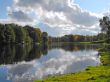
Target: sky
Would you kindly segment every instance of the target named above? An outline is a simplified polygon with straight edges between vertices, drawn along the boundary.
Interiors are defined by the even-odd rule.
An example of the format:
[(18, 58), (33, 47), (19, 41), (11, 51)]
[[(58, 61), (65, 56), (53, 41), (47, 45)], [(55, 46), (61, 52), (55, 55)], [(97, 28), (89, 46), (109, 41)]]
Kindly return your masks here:
[(22, 25), (29, 25), (40, 28), (43, 32), (44, 31), (48, 32), (49, 35), (54, 36), (62, 36), (68, 34), (73, 34), (88, 35), (92, 35), (96, 34), (100, 32), (99, 21), (99, 19), (103, 17), (105, 15), (109, 15), (110, 5), (110, 0), (0, 0), (0, 23), (14, 23)]
[(7, 19), (7, 7), (11, 6), (12, 4), (12, 0), (0, 0), (0, 19)]

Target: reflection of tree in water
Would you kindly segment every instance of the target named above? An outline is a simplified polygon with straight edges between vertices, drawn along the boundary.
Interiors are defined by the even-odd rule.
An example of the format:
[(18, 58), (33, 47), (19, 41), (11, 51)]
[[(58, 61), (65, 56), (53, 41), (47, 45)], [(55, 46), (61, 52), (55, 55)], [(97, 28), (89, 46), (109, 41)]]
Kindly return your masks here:
[(0, 45), (0, 64), (9, 64), (22, 61), (29, 61), (36, 58), (40, 58), (42, 56), (40, 55), (47, 54), (47, 47), (48, 49), (47, 45), (45, 45), (39, 46), (41, 45), (36, 45), (32, 44), (34, 45), (4, 45), (6, 46)]
[(31, 60), (35, 58), (40, 58), (42, 56), (40, 55), (44, 55), (47, 54), (48, 50), (48, 49), (47, 45), (43, 45), (37, 46), (39, 45), (33, 45), (33, 47), (32, 47), (30, 52), (28, 53), (27, 57), (25, 57), (26, 62), (27, 61)]
[(15, 57), (15, 48), (11, 46), (13, 45), (8, 46), (9, 45), (5, 46), (0, 46), (0, 64), (9, 63), (11, 63), (11, 60), (12, 62)]
[(48, 44), (38, 45), (35, 44), (31, 45), (8, 45), (2, 46), (1, 44), (0, 49), (0, 64), (9, 64), (22, 61), (29, 61), (33, 59), (40, 58), (42, 54), (43, 55), (47, 55), (48, 51), (48, 47), (50, 49), (61, 48), (65, 50), (65, 51), (69, 51), (73, 52), (71, 51), (86, 50), (93, 49), (97, 49), (98, 46), (96, 45), (82, 45), (68, 44), (61, 44), (55, 43), (57, 44), (52, 44), (48, 46), (46, 45)]
[(43, 54), (43, 55), (47, 55), (48, 53), (48, 45), (47, 44), (43, 44), (41, 48), (41, 50)]
[(80, 44), (66, 43), (59, 43), (61, 44), (57, 43), (52, 43), (54, 44), (49, 45), (49, 49), (57, 48), (61, 48), (67, 51), (76, 51), (83, 50), (96, 49), (100, 46), (98, 45), (88, 45)]

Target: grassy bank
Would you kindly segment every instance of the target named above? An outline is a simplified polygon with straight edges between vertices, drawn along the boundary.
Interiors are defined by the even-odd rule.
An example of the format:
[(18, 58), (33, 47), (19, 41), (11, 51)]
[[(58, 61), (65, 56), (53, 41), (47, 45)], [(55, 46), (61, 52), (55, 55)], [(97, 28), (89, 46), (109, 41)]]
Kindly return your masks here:
[(43, 80), (37, 80), (33, 82), (110, 82), (110, 54), (109, 50), (108, 50), (104, 48), (105, 49), (99, 49), (101, 55), (101, 59), (100, 57), (102, 64), (103, 65), (94, 67), (89, 67), (84, 71), (81, 72), (68, 74), (56, 76), (51, 76), (47, 78), (46, 78)]

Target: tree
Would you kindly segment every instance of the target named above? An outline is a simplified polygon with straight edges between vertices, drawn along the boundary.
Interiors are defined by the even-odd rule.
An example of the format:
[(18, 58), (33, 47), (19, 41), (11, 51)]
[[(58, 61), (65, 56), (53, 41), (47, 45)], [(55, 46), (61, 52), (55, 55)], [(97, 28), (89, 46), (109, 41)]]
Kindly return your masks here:
[(110, 42), (110, 18), (108, 16), (104, 16), (102, 19), (101, 18), (99, 22), (100, 22), (101, 31), (107, 35), (107, 42)]
[(33, 42), (38, 42), (38, 38), (37, 40), (38, 35), (36, 31), (34, 30), (36, 29), (32, 27), (27, 25), (28, 26), (23, 27), (26, 28), (32, 41)]
[(40, 29), (39, 28), (35, 28), (34, 30), (36, 34), (37, 39), (37, 43), (38, 41), (40, 44), (41, 40), (41, 37), (42, 33)]
[(8, 44), (9, 43), (14, 43), (15, 41), (15, 33), (12, 27), (11, 28), (11, 24), (5, 24), (5, 29), (6, 27), (5, 31), (4, 35), (5, 33), (5, 38)]
[(16, 27), (14, 27), (15, 35), (16, 35), (15, 40), (16, 43), (23, 43), (24, 39), (23, 41), (23, 33), (21, 29), (21, 27), (16, 25)]
[(6, 42), (5, 38), (5, 34), (3, 33), (5, 33), (5, 29), (6, 29), (3, 24), (0, 24), (0, 43), (5, 43)]
[(42, 41), (43, 43), (47, 43), (48, 39), (48, 33), (47, 32), (43, 32), (42, 35)]

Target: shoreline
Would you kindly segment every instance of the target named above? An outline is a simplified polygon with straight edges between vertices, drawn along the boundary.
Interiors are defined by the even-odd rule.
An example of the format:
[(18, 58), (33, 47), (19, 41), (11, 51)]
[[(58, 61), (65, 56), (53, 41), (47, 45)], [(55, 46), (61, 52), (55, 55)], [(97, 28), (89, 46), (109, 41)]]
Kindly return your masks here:
[(104, 48), (98, 48), (100, 49), (96, 49), (100, 52), (100, 57), (101, 55), (100, 59), (102, 63), (102, 65), (98, 66), (93, 66), (89, 67), (82, 71), (74, 73), (59, 75), (51, 76), (44, 78), (46, 79), (40, 80), (36, 80), (33, 82), (109, 82), (110, 80), (109, 76), (110, 78), (110, 60), (109, 59), (110, 55), (109, 51), (108, 51)]

